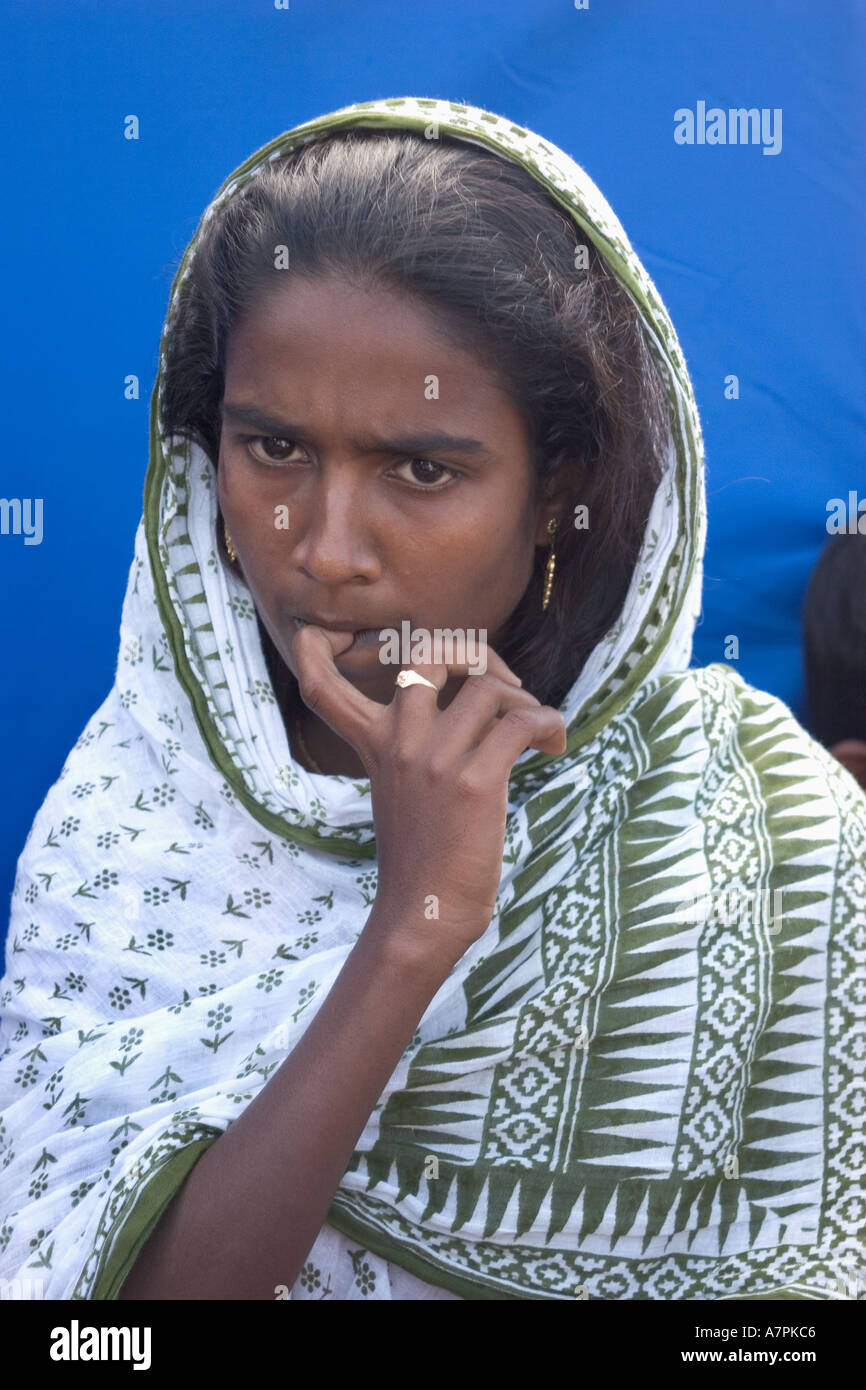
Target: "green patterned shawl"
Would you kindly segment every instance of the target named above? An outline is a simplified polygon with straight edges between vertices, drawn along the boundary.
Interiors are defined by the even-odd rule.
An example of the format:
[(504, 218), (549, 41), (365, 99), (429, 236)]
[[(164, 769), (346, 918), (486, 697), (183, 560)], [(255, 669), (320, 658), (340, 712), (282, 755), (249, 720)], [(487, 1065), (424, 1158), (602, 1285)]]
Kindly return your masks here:
[[(528, 751), (514, 764), (500, 893), (492, 923), (439, 990), (366, 1126), (327, 1219), (344, 1234), (426, 1280), (473, 1299), (852, 1298), (850, 1273), (865, 1264), (864, 1113), (865, 800), (852, 779), (802, 731), (786, 707), (723, 665), (688, 670), (700, 593), (705, 514), (701, 434), (688, 371), (663, 303), (610, 208), (585, 172), (546, 140), (489, 112), (442, 101), (405, 98), (356, 104), (278, 136), (233, 172), (204, 216), (291, 145), (352, 125), (441, 131), (480, 143), (523, 166), (576, 220), (634, 299), (670, 399), (671, 446), (625, 606), (563, 702), (569, 748), (557, 758)], [(214, 552), (215, 470), (198, 447), (161, 433), (159, 377), (152, 401), (150, 463), (123, 613), (115, 684), (80, 736), (36, 817), (18, 863), (0, 1008), (0, 1275), (40, 1280), (48, 1298), (114, 1298), (138, 1249), (195, 1161), (265, 1084), (321, 1004), (367, 918), (377, 885), (369, 782), (309, 773), (292, 760), (245, 587)], [(170, 337), (195, 237), (176, 275), (162, 346)]]

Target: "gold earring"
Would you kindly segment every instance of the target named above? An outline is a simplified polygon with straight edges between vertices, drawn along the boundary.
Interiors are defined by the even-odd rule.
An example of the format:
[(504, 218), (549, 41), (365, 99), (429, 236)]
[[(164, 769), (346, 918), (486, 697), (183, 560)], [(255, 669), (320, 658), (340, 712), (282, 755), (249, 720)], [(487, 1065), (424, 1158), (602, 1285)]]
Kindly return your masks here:
[(551, 518), (548, 523), (547, 530), (550, 537), (550, 550), (545, 575), (542, 605), (543, 612), (547, 609), (553, 582), (555, 566), (555, 558), (554, 549), (555, 535), (558, 523), (555, 518)]
[(237, 562), (237, 552), (230, 536), (227, 525), (224, 522), (224, 534), (226, 547), (229, 558), (232, 563)]

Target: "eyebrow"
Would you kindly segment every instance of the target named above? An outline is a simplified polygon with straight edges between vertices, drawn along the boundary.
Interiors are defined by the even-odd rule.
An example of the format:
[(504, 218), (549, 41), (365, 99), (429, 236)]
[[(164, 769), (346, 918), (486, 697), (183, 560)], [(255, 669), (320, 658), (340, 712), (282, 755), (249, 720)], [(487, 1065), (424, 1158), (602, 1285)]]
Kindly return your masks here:
[[(386, 439), (372, 436), (351, 441), (352, 448), (359, 453), (411, 454), (426, 451), (443, 451), (465, 453), (476, 453), (486, 451), (483, 442), (469, 437), (453, 436), (441, 431), (426, 431), (398, 438)], [(237, 403), (224, 403), (222, 407), (222, 419), (245, 424), (262, 431), (262, 433), (284, 438), (294, 439), (306, 437), (306, 432), (302, 426), (271, 416), (254, 406)]]

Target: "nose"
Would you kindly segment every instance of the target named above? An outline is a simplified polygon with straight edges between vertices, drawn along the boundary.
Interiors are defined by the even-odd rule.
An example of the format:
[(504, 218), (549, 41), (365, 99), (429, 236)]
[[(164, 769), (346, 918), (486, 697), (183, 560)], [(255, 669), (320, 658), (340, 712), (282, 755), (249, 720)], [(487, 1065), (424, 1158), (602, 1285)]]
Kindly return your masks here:
[(333, 587), (360, 579), (369, 582), (379, 577), (380, 567), (369, 514), (370, 498), (364, 499), (362, 484), (350, 484), (345, 477), (325, 480), (320, 476), (292, 508), (293, 529), (296, 539), (293, 555), (295, 563), (317, 585)]

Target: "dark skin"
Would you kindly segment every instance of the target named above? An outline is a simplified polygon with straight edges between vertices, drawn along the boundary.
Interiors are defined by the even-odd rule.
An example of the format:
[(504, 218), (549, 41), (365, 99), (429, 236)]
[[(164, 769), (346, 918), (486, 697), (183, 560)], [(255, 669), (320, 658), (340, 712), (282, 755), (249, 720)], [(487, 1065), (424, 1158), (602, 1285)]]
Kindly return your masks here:
[[(219, 459), (220, 503), (261, 620), (298, 682), (314, 756), (329, 773), (370, 776), (378, 886), (372, 910), (333, 984), (300, 1039), (233, 1123), (201, 1156), (155, 1226), (119, 1291), (119, 1299), (273, 1299), (278, 1286), (292, 1287), (323, 1223), (365, 1125), (435, 994), (463, 955), (491, 924), (501, 875), (510, 770), (528, 747), (556, 756), (566, 750), (563, 716), (525, 690), (492, 645), (527, 586), (536, 544), (544, 544), (549, 507), (530, 508), (531, 477), (525, 428), (503, 385), (474, 356), (446, 343), (427, 308), (390, 295), (365, 293), (338, 282), (293, 282), (241, 322), (228, 343), (225, 404), (254, 406), (289, 423), (302, 442), (274, 452), (292, 465), (256, 463), (239, 434), (276, 434), (225, 420)], [(452, 662), (410, 663), (430, 684), (395, 687), (395, 667), (381, 664), (375, 644), (348, 654), (351, 637), (313, 625), (296, 631), (290, 617), (299, 611), (369, 627), (487, 628), (486, 672), (472, 675)], [(463, 475), (434, 496), (402, 480), (417, 449), (373, 447), (371, 435), (403, 438), (433, 429), (479, 442), (477, 449), (437, 448), (433, 461)], [(289, 530), (274, 528), (274, 507), (289, 505)], [(439, 376), (439, 400), (425, 400), (425, 378)]]
[[(548, 545), (547, 522), (562, 513), (558, 497), (532, 510), (528, 434), (524, 417), (513, 405), (507, 384), (474, 355), (453, 345), (427, 306), (403, 296), (362, 290), (338, 279), (320, 281), (298, 278), (251, 309), (237, 325), (227, 344), (223, 426), (218, 467), (220, 505), (259, 616), (287, 667), (296, 675), (293, 615), (302, 613), (374, 627), (452, 628), (483, 629), (494, 648), (532, 573), (536, 546)], [(304, 741), (323, 772), (367, 776), (356, 750), (303, 704), (299, 711)], [(393, 698), (396, 667), (379, 662), (375, 645), (336, 661), (338, 671), (369, 698), (386, 705)], [(478, 446), (385, 451), (368, 447), (372, 441), (408, 440), (435, 431)], [(268, 434), (231, 416), (236, 406), (255, 407), (286, 432)], [(451, 675), (440, 695), (440, 708), (449, 706), (464, 678)], [(274, 528), (275, 506), (289, 506), (289, 530)], [(438, 399), (426, 399), (425, 384), (431, 375), (438, 377)]]

